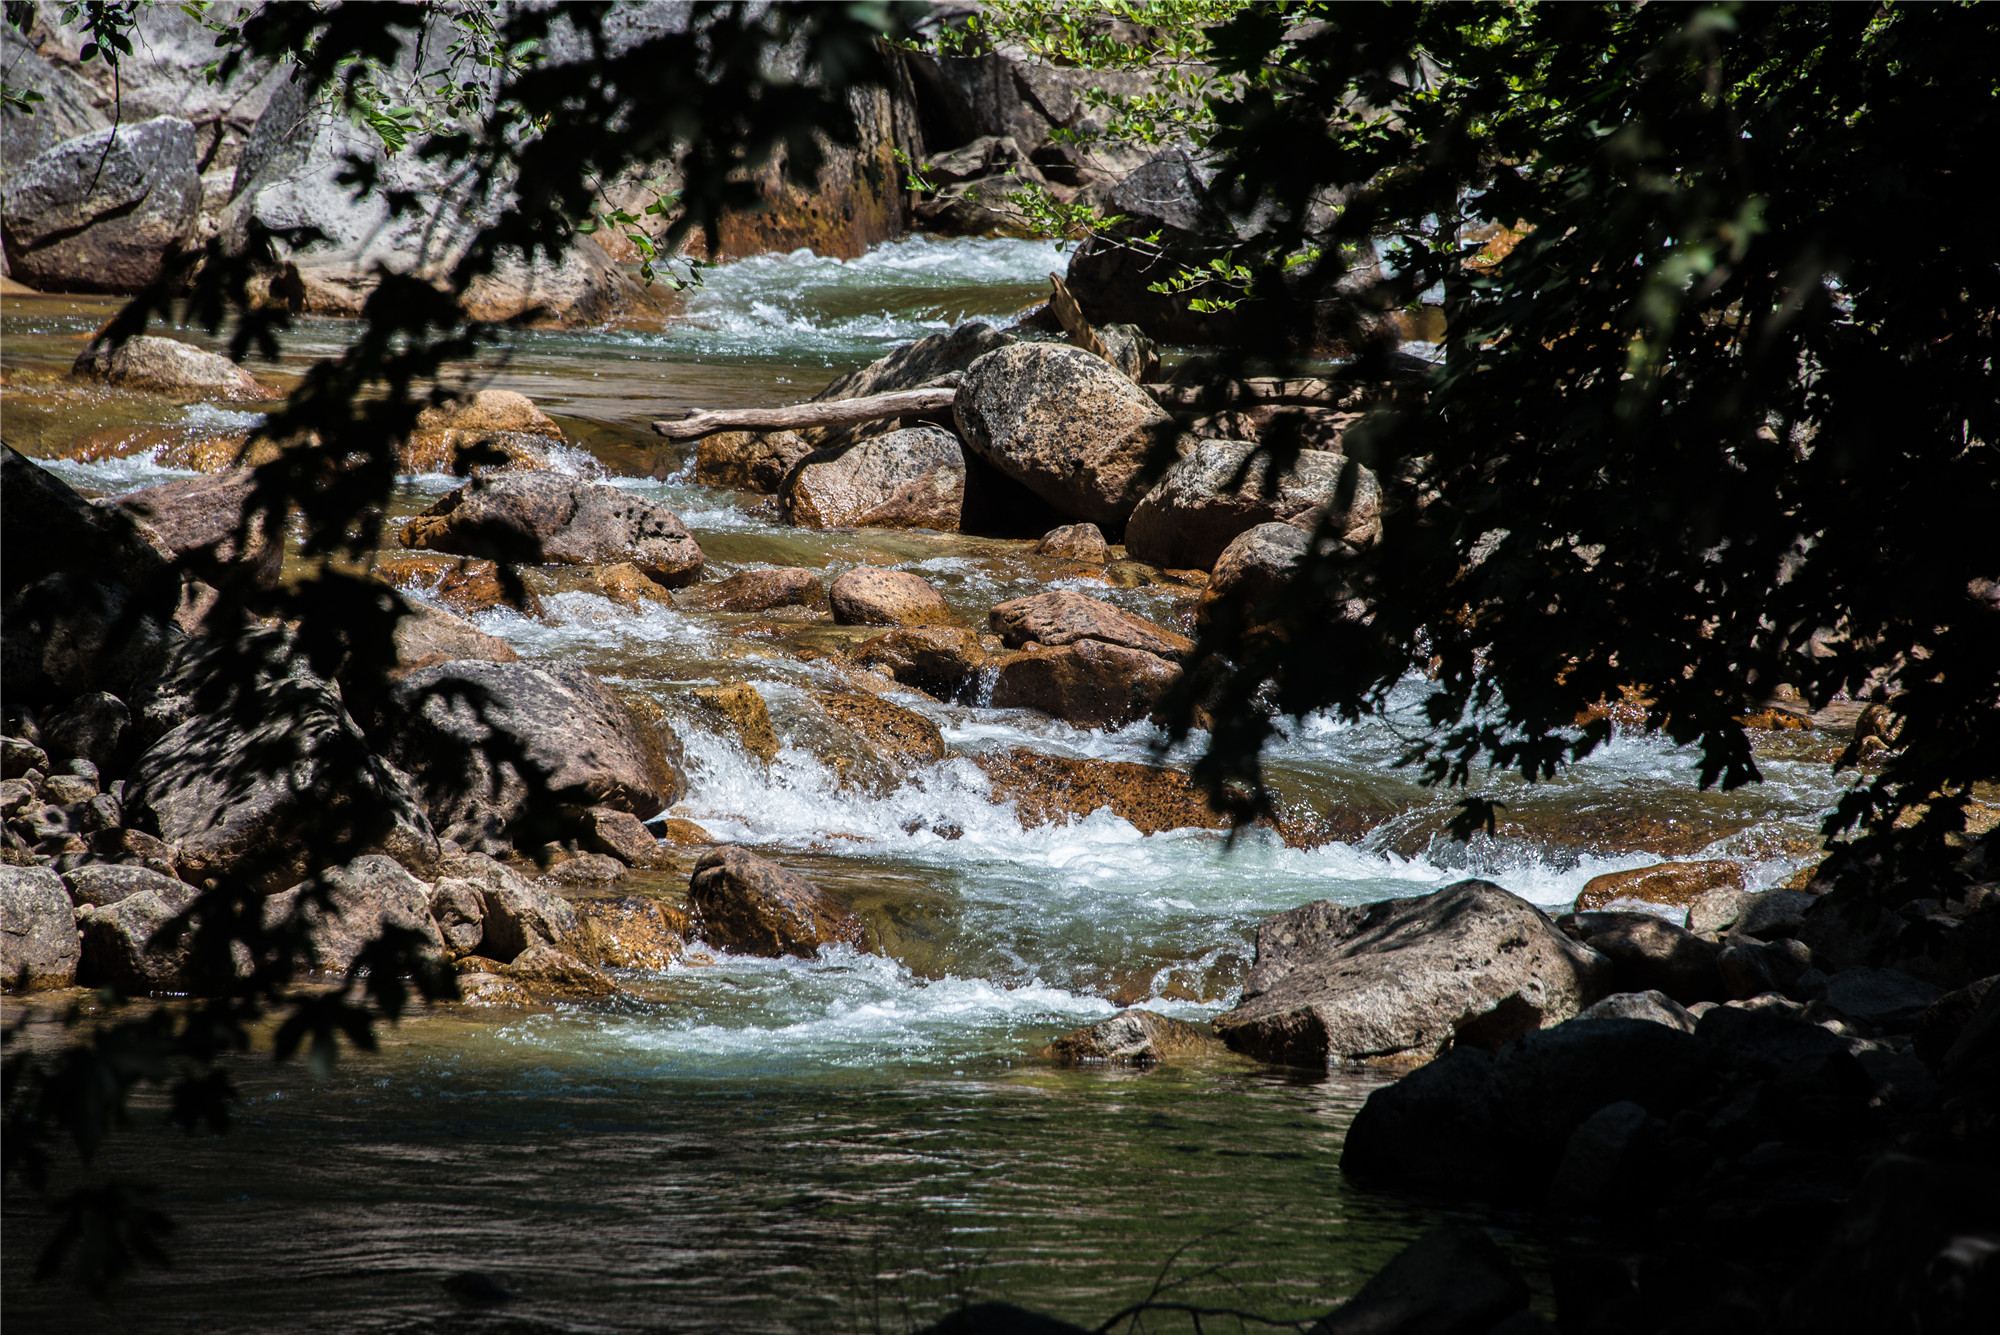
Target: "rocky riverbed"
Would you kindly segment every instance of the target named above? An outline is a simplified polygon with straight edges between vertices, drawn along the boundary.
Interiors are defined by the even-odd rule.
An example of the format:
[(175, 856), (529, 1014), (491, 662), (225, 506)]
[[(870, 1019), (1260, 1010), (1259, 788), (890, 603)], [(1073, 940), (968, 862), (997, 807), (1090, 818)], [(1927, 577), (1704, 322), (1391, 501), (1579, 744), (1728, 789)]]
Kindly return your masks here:
[[(506, 1235), (527, 1208), (499, 1183), (472, 1188), (478, 1222), (415, 1269), (498, 1269), (557, 1308), (616, 1271), (615, 1313), (663, 1283), (692, 1325), (785, 1328), (836, 1284), (822, 1274), (754, 1296), (699, 1257), (642, 1263), (631, 1249), (692, 1247), (692, 1234), (642, 1225), (649, 1196), (592, 1191), (610, 1174), (679, 1200), (747, 1172), (761, 1196), (702, 1207), (725, 1252), (773, 1269), (903, 1247), (932, 1311), (975, 1254), (992, 1270), (965, 1291), (1096, 1319), (1139, 1295), (1172, 1243), (1218, 1229), (1233, 1260), (1273, 1248), (1251, 1286), (1260, 1311), (1323, 1312), (1437, 1216), (1395, 1190), (1474, 1195), (1550, 1304), (1539, 1249), (1509, 1210), (1573, 1219), (1660, 1201), (1722, 1201), (1797, 1116), (1827, 1117), (1832, 1154), (1881, 1139), (1862, 1109), (1889, 1108), (1909, 1134), (1948, 1135), (1981, 1057), (1996, 905), (1982, 892), (1851, 922), (1811, 882), (1815, 823), (1840, 790), (1825, 764), (1869, 719), (1773, 703), (1760, 744), (1764, 788), (1705, 794), (1670, 747), (1627, 735), (1556, 784), (1516, 789), (1499, 829), (1463, 848), (1443, 836), (1451, 808), (1391, 768), (1400, 724), (1298, 723), (1273, 750), (1282, 816), (1225, 845), (1219, 818), (1152, 744), (1150, 714), (1203, 621), (1249, 615), (1336, 495), (1346, 543), (1371, 542), (1369, 490), (1339, 450), (1340, 429), (1369, 398), (1407, 390), (1340, 378), (1219, 388), (1078, 349), (1030, 306), (1059, 260), (1037, 243), (905, 241), (844, 266), (798, 254), (734, 265), (665, 333), (529, 334), (413, 438), (374, 575), (410, 597), (392, 696), (360, 714), (274, 643), (267, 689), (319, 700), (317, 744), (365, 745), (377, 766), (368, 794), (313, 794), (399, 812), (378, 850), (340, 870), (317, 962), (338, 971), (378, 923), (413, 927), (459, 968), (464, 1006), (408, 1025), (387, 1056), (326, 1083), (252, 1080), (260, 1132), (293, 1151), (387, 1140), (442, 1163), (456, 1107), (489, 1143), (511, 1117), (544, 1156), (527, 1189), (615, 1215), (607, 1259), (460, 1259)], [(244, 495), (231, 470), (260, 395), (283, 391), (296, 362), (238, 372), (170, 347), (99, 357), (88, 341), (104, 306), (9, 297), (6, 378), (8, 457), (7, 974), (46, 1005), (94, 985), (178, 994), (204, 985), (149, 939), (210, 877), (256, 866), (275, 914), (311, 866), (284, 855), (299, 810), (220, 789), (202, 767), (242, 749), (223, 717), (188, 706), (202, 667), (199, 589), (136, 656), (92, 655), (77, 605), (49, 597), (49, 578), (124, 586), (168, 552), (206, 551), (205, 580), (284, 580), (298, 564), (283, 535), (217, 546)], [(927, 386), (954, 391), (950, 413), (835, 436), (662, 442), (644, 424), (688, 407), (752, 406)], [(401, 1249), (451, 1177), (374, 1167), (412, 1206), (356, 1244), (377, 1259)], [(1234, 460), (1274, 421), (1315, 444), (1274, 488), (1232, 483)], [(315, 1237), (354, 1221), (274, 1171), (256, 1171), (257, 1221), (302, 1208)], [(539, 808), (497, 768), (496, 734), (559, 778), (564, 801)], [(506, 463), (465, 483), (440, 472), (455, 450), (484, 444)], [(436, 688), (475, 683), (499, 706), (474, 728)], [(256, 1227), (202, 1209), (224, 1246), (245, 1267)], [(199, 1160), (154, 1145), (142, 1156), (185, 1192)], [(172, 1288), (168, 1306), (206, 1303), (213, 1276)], [(437, 1301), (412, 1273), (386, 1311)], [(310, 326), (296, 356), (341, 339), (330, 323)], [(510, 596), (493, 562), (517, 564), (525, 590)], [(1602, 1280), (1599, 1305), (1646, 1298)], [(754, 1240), (790, 1209), (777, 1252)], [(1508, 1283), (1494, 1325), (1529, 1300)]]

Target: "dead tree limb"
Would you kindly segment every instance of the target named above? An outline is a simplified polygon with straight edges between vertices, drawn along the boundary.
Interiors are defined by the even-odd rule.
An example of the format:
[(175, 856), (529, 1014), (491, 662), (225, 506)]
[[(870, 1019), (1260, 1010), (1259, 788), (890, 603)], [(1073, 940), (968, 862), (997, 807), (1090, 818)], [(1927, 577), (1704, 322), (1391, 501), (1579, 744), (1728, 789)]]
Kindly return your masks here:
[(749, 431), (762, 432), (843, 426), (888, 418), (929, 414), (950, 410), (957, 394), (952, 388), (924, 388), (835, 401), (807, 403), (769, 409), (692, 410), (680, 420), (654, 420), (652, 430), (669, 440), (686, 441), (725, 431)]

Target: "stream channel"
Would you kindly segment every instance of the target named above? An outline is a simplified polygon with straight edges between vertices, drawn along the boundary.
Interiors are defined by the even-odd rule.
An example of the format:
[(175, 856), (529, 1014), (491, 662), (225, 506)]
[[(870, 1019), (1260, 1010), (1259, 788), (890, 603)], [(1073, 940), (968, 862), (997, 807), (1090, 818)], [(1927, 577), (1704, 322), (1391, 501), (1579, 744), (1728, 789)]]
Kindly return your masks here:
[[(190, 1138), (159, 1127), (155, 1100), (112, 1143), (106, 1167), (153, 1181), (177, 1223), (174, 1269), (144, 1273), (107, 1302), (24, 1281), (43, 1230), (23, 1192), (5, 1210), (9, 1316), (22, 1330), (381, 1331), (428, 1330), (911, 1330), (967, 1297), (1011, 1299), (1091, 1326), (1147, 1294), (1295, 1319), (1321, 1316), (1445, 1210), (1355, 1190), (1337, 1172), (1343, 1129), (1382, 1074), (1286, 1072), (1231, 1058), (1146, 1072), (1059, 1069), (1034, 1054), (1053, 1037), (1134, 1003), (1192, 1020), (1233, 1004), (1260, 918), (1318, 898), (1356, 902), (1425, 892), (1475, 872), (1558, 912), (1592, 875), (1669, 858), (1731, 857), (1774, 885), (1807, 859), (1840, 785), (1825, 762), (1838, 743), (1814, 732), (1769, 733), (1758, 754), (1767, 782), (1732, 794), (1699, 791), (1693, 759), (1658, 740), (1623, 735), (1558, 781), (1530, 788), (1499, 774), (1484, 789), (1511, 802), (1499, 831), (1462, 847), (1443, 834), (1452, 804), (1392, 765), (1417, 726), (1422, 682), (1407, 683), (1390, 718), (1350, 726), (1315, 718), (1291, 725), (1269, 758), (1287, 802), (1341, 834), (1312, 850), (1191, 830), (1145, 836), (1103, 810), (1078, 823), (1025, 829), (967, 757), (1018, 746), (1069, 756), (1151, 760), (1150, 724), (1103, 735), (1026, 714), (889, 695), (938, 723), (954, 758), (899, 777), (865, 754), (834, 767), (809, 690), (834, 684), (833, 668), (793, 652), (846, 632), (825, 622), (621, 608), (582, 588), (553, 587), (535, 618), (498, 610), (476, 620), (529, 657), (570, 659), (662, 703), (685, 743), (691, 791), (674, 812), (800, 871), (851, 902), (882, 940), (884, 956), (833, 950), (812, 961), (705, 956), (660, 973), (624, 972), (619, 999), (518, 1010), (445, 1009), (386, 1030), (380, 1054), (345, 1056), (330, 1075), (247, 1059), (235, 1071), (245, 1101), (227, 1136)], [(772, 255), (716, 269), (666, 330), (521, 333), (469, 382), (525, 391), (569, 433), (562, 465), (666, 502), (682, 514), (708, 554), (708, 580), (762, 565), (889, 565), (919, 572), (975, 627), (997, 601), (1064, 585), (1182, 628), (1193, 603), (1172, 586), (1108, 587), (1033, 555), (1033, 542), (919, 532), (794, 530), (756, 512), (760, 498), (695, 485), (687, 446), (665, 446), (645, 425), (673, 408), (790, 403), (899, 344), (972, 317), (1000, 321), (1038, 296), (1065, 260), (1047, 243), (910, 239), (852, 261)], [(250, 414), (83, 386), (63, 374), (112, 299), (8, 297), (4, 304), (7, 439), (91, 495), (183, 476), (152, 458), (171, 441), (245, 429)], [(689, 687), (736, 680), (756, 686), (787, 745), (768, 768), (713, 732), (684, 701)], [(342, 348), (349, 325), (305, 319), (261, 376), (288, 387), (307, 361)], [(440, 1281), (462, 1270), (486, 1274), (519, 1296), (491, 1309), (461, 1307)], [(1545, 1290), (1531, 1220), (1485, 1217)], [(667, 872), (633, 872), (618, 890), (682, 897), (693, 852)], [(394, 509), (412, 514), (454, 484), (407, 478)]]

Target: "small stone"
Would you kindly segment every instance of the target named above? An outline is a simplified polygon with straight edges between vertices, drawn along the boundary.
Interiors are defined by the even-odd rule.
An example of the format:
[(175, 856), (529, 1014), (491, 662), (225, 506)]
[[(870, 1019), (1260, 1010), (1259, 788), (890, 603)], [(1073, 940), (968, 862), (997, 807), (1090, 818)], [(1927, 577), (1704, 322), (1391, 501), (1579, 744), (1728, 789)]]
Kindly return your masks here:
[(585, 812), (580, 838), (587, 851), (613, 856), (632, 867), (650, 867), (658, 861), (658, 844), (640, 819), (630, 813), (604, 807), (592, 807)]
[(429, 896), (430, 911), (445, 944), (447, 955), (455, 959), (469, 956), (480, 947), (485, 931), (485, 899), (482, 887), (475, 882), (460, 877), (445, 877), (432, 886)]
[(836, 580), (829, 592), (835, 623), (845, 625), (880, 625), (891, 626), (952, 624), (957, 620), (940, 593), (920, 577), (911, 573), (863, 566), (848, 571)]
[(1049, 1056), (1063, 1065), (1095, 1063), (1149, 1066), (1172, 1060), (1221, 1054), (1227, 1050), (1211, 1027), (1194, 1025), (1142, 1009), (1130, 1009), (1056, 1039), (1047, 1050)]
[(598, 567), (593, 572), (595, 581), (605, 597), (617, 605), (638, 611), (650, 602), (673, 606), (674, 598), (671, 589), (655, 581), (633, 564), (627, 562)]
[(559, 998), (584, 998), (611, 995), (619, 990), (616, 984), (602, 973), (565, 952), (550, 946), (535, 946), (523, 952), (504, 968), (503, 975), (535, 995)]
[(700, 938), (713, 946), (738, 953), (770, 957), (788, 955), (811, 957), (824, 945), (843, 944), (866, 949), (863, 922), (805, 878), (744, 850), (730, 848), (711, 850), (698, 860), (690, 883), (689, 906)]
[(1641, 992), (1619, 992), (1606, 997), (1580, 1012), (1576, 1018), (1581, 1020), (1600, 1019), (1636, 1019), (1664, 1025), (1689, 1033), (1694, 1032), (1696, 1016), (1671, 998), (1656, 990)]
[(768, 765), (776, 757), (779, 746), (766, 703), (754, 687), (742, 682), (696, 688), (691, 695), (704, 713), (724, 726), (735, 738), (747, 753)]
[(582, 853), (559, 862), (545, 874), (544, 879), (560, 884), (605, 884), (623, 877), (626, 873), (626, 865), (617, 858), (598, 853)]
[(1109, 546), (1097, 525), (1092, 523), (1079, 523), (1053, 529), (1043, 536), (1036, 549), (1037, 554), (1056, 559), (1096, 564), (1107, 564), (1110, 558)]
[(677, 847), (699, 847), (712, 845), (718, 842), (710, 832), (695, 822), (680, 817), (664, 817), (648, 824), (648, 829), (657, 833), (662, 840)]

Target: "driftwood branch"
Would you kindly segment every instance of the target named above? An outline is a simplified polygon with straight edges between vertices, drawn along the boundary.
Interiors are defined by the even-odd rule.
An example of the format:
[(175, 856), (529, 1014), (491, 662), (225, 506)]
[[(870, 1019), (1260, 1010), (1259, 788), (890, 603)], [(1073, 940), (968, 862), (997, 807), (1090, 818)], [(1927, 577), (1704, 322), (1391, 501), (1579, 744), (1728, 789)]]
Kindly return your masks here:
[(1049, 305), (1064, 330), (1068, 340), (1072, 345), (1112, 362), (1112, 356), (1084, 315), (1075, 297), (1060, 276), (1049, 273), (1052, 291)]
[(653, 431), (670, 440), (685, 441), (724, 431), (751, 431), (762, 432), (843, 426), (888, 418), (935, 413), (951, 409), (957, 392), (950, 388), (924, 388), (835, 401), (807, 403), (769, 409), (693, 410), (679, 420), (652, 422)]

